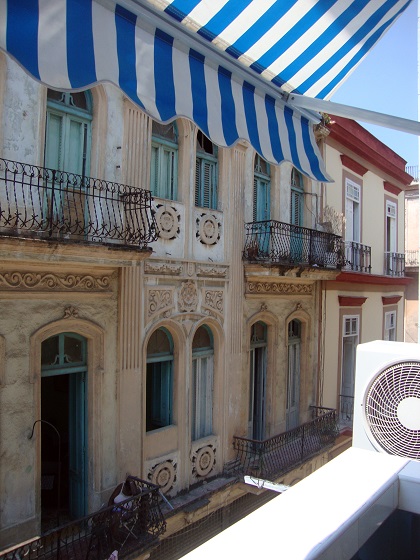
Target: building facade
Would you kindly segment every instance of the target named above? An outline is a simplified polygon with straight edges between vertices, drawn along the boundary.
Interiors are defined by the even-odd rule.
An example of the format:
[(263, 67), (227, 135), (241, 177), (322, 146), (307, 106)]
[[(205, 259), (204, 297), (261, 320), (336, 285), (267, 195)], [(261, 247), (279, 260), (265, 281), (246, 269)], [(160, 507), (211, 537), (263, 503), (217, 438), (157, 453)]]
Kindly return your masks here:
[(374, 340), (404, 340), (404, 316), (406, 291), (410, 285), (410, 280), (405, 273), (405, 220), (404, 193), (411, 181), (411, 177), (405, 171), (406, 162), (356, 122), (337, 117), (331, 117), (328, 135), (325, 139), (325, 157), (328, 169), (335, 182), (325, 185), (323, 205), (325, 215), (343, 238), (344, 246), (344, 267), (335, 280), (326, 283), (323, 302), (323, 388), (322, 395), (325, 405), (337, 407), (340, 411), (343, 422), (351, 426), (354, 391), (354, 377), (355, 353), (357, 344)]
[[(339, 122), (319, 128), (319, 138), (333, 183), (326, 185), (307, 178), (288, 162), (272, 166), (243, 141), (227, 149), (216, 146), (190, 121), (180, 118), (166, 125), (154, 121), (112, 85), (105, 84), (77, 93), (53, 91), (33, 80), (10, 58), (0, 54), (1, 186), (0, 350), (2, 354), (0, 376), (0, 540), (2, 547), (31, 537), (46, 528), (49, 516), (57, 510), (57, 478), (62, 479), (58, 506), (64, 520), (80, 517), (105, 505), (116, 485), (130, 473), (158, 485), (169, 501), (220, 479), (220, 490), (198, 514), (173, 517), (172, 533), (245, 495), (250, 491), (231, 474), (246, 453), (248, 462), (257, 445), (272, 459), (263, 442), (282, 442), (324, 412), (323, 407), (338, 408), (340, 394), (351, 390), (352, 353), (357, 342), (377, 338), (402, 339), (405, 280), (403, 263), (404, 215), (402, 192), (408, 180), (398, 157), (380, 143), (370, 146), (376, 158), (366, 156), (372, 137), (354, 122)], [(292, 456), (285, 468), (278, 455), (269, 475), (297, 480), (328, 459), (320, 445), (307, 454), (322, 457), (305, 468), (303, 458)], [(381, 218), (372, 219), (372, 209), (381, 208)]]

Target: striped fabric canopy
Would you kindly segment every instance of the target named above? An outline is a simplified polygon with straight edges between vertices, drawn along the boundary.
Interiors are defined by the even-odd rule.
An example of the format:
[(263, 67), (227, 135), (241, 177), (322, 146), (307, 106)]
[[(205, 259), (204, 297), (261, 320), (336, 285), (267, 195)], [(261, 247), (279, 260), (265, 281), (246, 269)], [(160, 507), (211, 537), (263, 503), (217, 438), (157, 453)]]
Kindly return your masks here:
[[(287, 105), (278, 86), (287, 84), (286, 88), (320, 95), (354, 65), (406, 5), (408, 1), (372, 0), (201, 0), (121, 0), (117, 3), (112, 0), (0, 0), (0, 48), (9, 53), (35, 78), (50, 87), (60, 90), (84, 89), (98, 82), (111, 82), (155, 119), (165, 123), (181, 116), (191, 119), (212, 141), (221, 146), (231, 146), (239, 139), (246, 139), (263, 158), (272, 163), (290, 161), (305, 174), (318, 180), (328, 180), (313, 134), (314, 115)], [(313, 84), (316, 76), (331, 72), (334, 65), (335, 78), (321, 81), (315, 92)], [(279, 78), (279, 60), (293, 78)], [(261, 78), (261, 72), (265, 77), (275, 75), (271, 82)], [(307, 77), (308, 67), (312, 68), (312, 78)], [(212, 46), (222, 47), (230, 56)], [(256, 58), (252, 63), (250, 50)]]

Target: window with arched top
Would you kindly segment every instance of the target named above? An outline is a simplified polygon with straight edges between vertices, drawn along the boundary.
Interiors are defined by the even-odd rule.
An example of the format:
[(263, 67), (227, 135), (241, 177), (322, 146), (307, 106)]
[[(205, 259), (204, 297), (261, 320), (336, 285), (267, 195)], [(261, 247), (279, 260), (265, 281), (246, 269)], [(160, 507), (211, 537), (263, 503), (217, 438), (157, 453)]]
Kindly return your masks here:
[(250, 346), (249, 413), (248, 420), (250, 437), (256, 440), (261, 440), (265, 439), (266, 391), (267, 363), (267, 352), (268, 332), (267, 326), (263, 321), (258, 321), (252, 325), (251, 330)]
[(270, 175), (270, 164), (262, 158), (259, 154), (256, 153), (254, 163), (254, 181), (253, 204), (253, 221), (257, 222), (270, 220), (270, 188), (271, 184)]
[(89, 175), (90, 163), (91, 135), (92, 107), (92, 96), (90, 92), (61, 92), (48, 89), (47, 96), (46, 130), (45, 141), (45, 167), (82, 175)]
[(151, 166), (150, 185), (150, 189), (153, 195), (164, 199), (177, 200), (178, 168), (178, 129), (175, 121), (168, 124), (161, 124), (153, 120), (152, 127)]
[(299, 426), (300, 403), (300, 389), (301, 367), (301, 339), (302, 325), (299, 320), (295, 319), (288, 322), (288, 366), (287, 389), (286, 418), (286, 428), (289, 430)]
[(217, 205), (218, 171), (218, 148), (200, 130), (197, 133), (196, 162), (195, 187), (195, 205), (200, 207), (216, 209)]
[(192, 344), (192, 440), (196, 440), (212, 434), (213, 428), (213, 398), (214, 376), (214, 350), (213, 337), (211, 331), (207, 326), (203, 325), (198, 328), (194, 336)]
[(301, 173), (295, 168), (293, 168), (291, 174), (291, 192), (290, 215), (290, 224), (298, 226), (303, 226), (303, 202), (304, 190), (303, 177)]
[(171, 425), (173, 421), (173, 342), (172, 337), (166, 328), (159, 328), (152, 333), (149, 340), (147, 348), (146, 385), (146, 431), (150, 431)]

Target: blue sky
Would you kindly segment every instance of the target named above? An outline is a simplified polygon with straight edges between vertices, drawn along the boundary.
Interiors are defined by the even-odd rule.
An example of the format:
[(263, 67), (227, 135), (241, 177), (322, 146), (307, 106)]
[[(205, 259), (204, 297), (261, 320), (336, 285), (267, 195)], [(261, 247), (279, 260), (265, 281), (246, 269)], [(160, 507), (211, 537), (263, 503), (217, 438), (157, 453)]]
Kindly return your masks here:
[[(411, 119), (418, 120), (418, 74), (417, 51), (417, 0), (413, 0), (411, 4), (371, 51), (364, 60), (334, 95), (330, 100), (337, 102)], [(408, 165), (419, 165), (418, 137), (382, 127), (361, 123), (367, 129), (406, 160)]]

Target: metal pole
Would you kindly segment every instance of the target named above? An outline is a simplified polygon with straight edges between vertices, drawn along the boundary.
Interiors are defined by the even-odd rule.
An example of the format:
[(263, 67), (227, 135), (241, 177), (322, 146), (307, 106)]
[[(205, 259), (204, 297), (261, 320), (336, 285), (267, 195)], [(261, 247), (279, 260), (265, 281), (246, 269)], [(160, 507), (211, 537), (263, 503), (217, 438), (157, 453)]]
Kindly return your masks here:
[(61, 497), (61, 437), (59, 432), (55, 426), (51, 423), (47, 421), (42, 419), (38, 419), (38, 420), (34, 422), (30, 436), (27, 438), (30, 440), (32, 439), (34, 432), (35, 425), (40, 422), (49, 425), (56, 432), (58, 439), (58, 462), (57, 493), (57, 526), (59, 526), (60, 515)]

